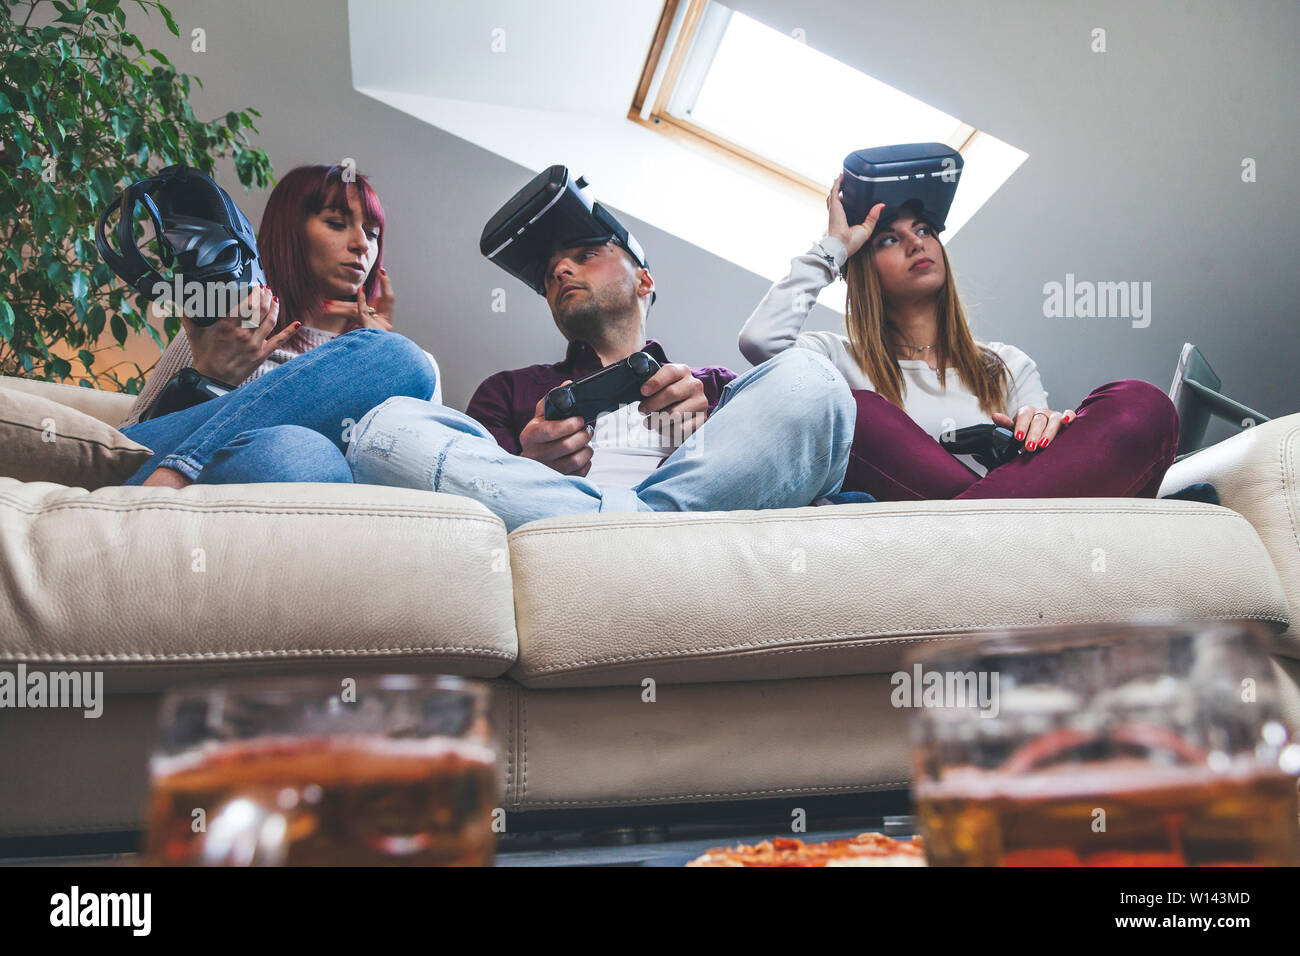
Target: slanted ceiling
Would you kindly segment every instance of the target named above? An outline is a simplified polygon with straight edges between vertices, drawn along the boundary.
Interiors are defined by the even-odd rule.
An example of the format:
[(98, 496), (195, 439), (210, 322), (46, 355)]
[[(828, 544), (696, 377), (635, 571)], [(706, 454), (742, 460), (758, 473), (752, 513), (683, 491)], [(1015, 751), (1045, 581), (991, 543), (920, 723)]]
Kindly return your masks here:
[[(590, 180), (593, 195), (608, 206), (649, 223), (771, 281), (785, 274), (791, 253), (790, 236), (819, 236), (825, 225), (825, 204), (804, 199), (631, 122), (627, 115), (662, 7), (662, 0), (576, 0), (560, 5), (517, 0), (489, 4), (429, 3), (418, 0), (353, 0), (348, 4), (353, 85), (360, 92), (537, 172), (559, 162)], [(843, 288), (832, 285), (821, 300), (833, 307)]]

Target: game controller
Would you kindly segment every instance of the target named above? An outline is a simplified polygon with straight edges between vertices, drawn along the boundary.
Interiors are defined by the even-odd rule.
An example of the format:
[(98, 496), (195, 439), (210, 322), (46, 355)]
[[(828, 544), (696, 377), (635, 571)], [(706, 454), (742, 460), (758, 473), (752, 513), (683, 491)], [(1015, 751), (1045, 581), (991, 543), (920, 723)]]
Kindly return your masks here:
[(552, 421), (578, 416), (590, 424), (601, 414), (644, 399), (639, 387), (661, 369), (659, 363), (645, 352), (636, 352), (621, 361), (612, 364), (576, 382), (552, 389), (545, 398), (544, 413), (546, 419)]
[(957, 429), (950, 437), (941, 437), (940, 441), (945, 450), (954, 455), (970, 455), (989, 471), (1016, 458), (1024, 445), (1024, 441), (1017, 441), (1011, 431), (1003, 427), (990, 424), (978, 424)]

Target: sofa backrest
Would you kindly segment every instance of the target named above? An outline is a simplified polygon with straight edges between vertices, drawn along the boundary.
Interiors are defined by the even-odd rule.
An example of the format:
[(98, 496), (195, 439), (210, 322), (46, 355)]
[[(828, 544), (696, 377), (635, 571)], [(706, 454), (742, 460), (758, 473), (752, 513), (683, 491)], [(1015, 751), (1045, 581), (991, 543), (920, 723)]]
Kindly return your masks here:
[(115, 427), (127, 416), (135, 400), (135, 396), (103, 390), (8, 376), (0, 376), (0, 387), (33, 394), (73, 408)]

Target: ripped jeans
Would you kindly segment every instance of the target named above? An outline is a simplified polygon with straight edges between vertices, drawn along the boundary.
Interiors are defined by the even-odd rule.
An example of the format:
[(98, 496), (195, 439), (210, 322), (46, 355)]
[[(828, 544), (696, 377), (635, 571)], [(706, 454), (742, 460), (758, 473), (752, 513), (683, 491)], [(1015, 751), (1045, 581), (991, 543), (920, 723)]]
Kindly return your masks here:
[(394, 397), (373, 408), (357, 425), (345, 456), (356, 482), (407, 487), (473, 497), (503, 519), (509, 532), (530, 521), (551, 517), (609, 512), (664, 511), (717, 511), (802, 507), (839, 490), (854, 433), (856, 406), (845, 380), (826, 358), (799, 347), (783, 352), (728, 383), (712, 416), (650, 475), (633, 488), (602, 488), (582, 477), (560, 474), (544, 464), (506, 452), (480, 423), (458, 411), (414, 398)]

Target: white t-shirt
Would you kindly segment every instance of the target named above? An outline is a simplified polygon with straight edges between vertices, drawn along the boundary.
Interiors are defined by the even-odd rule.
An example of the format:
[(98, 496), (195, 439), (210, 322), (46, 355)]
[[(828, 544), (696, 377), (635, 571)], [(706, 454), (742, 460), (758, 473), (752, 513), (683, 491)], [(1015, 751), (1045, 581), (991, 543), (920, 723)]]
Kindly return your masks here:
[[(755, 366), (790, 347), (804, 347), (829, 357), (853, 389), (875, 389), (853, 357), (846, 335), (823, 331), (801, 331), (820, 290), (834, 280), (848, 255), (842, 242), (829, 236), (820, 243), (835, 260), (834, 270), (815, 246), (807, 253), (792, 260), (790, 275), (773, 285), (743, 327), (739, 341), (741, 353)], [(927, 433), (938, 440), (943, 432), (993, 421), (980, 407), (976, 396), (967, 389), (954, 369), (948, 368), (946, 389), (939, 385), (938, 373), (923, 360), (901, 360), (903, 410)], [(1002, 342), (983, 343), (1002, 358), (1012, 375), (1005, 412), (1013, 418), (1021, 405), (1047, 406), (1047, 395), (1034, 361), (1023, 351)], [(955, 457), (977, 474), (984, 475), (987, 470), (967, 454)]]
[(638, 412), (636, 402), (597, 417), (590, 443), (593, 450), (590, 470), (585, 477), (601, 487), (616, 488), (632, 488), (654, 472), (661, 461), (672, 453), (677, 446), (672, 443), (673, 435), (661, 436), (659, 432), (648, 428), (643, 422), (645, 417)]

